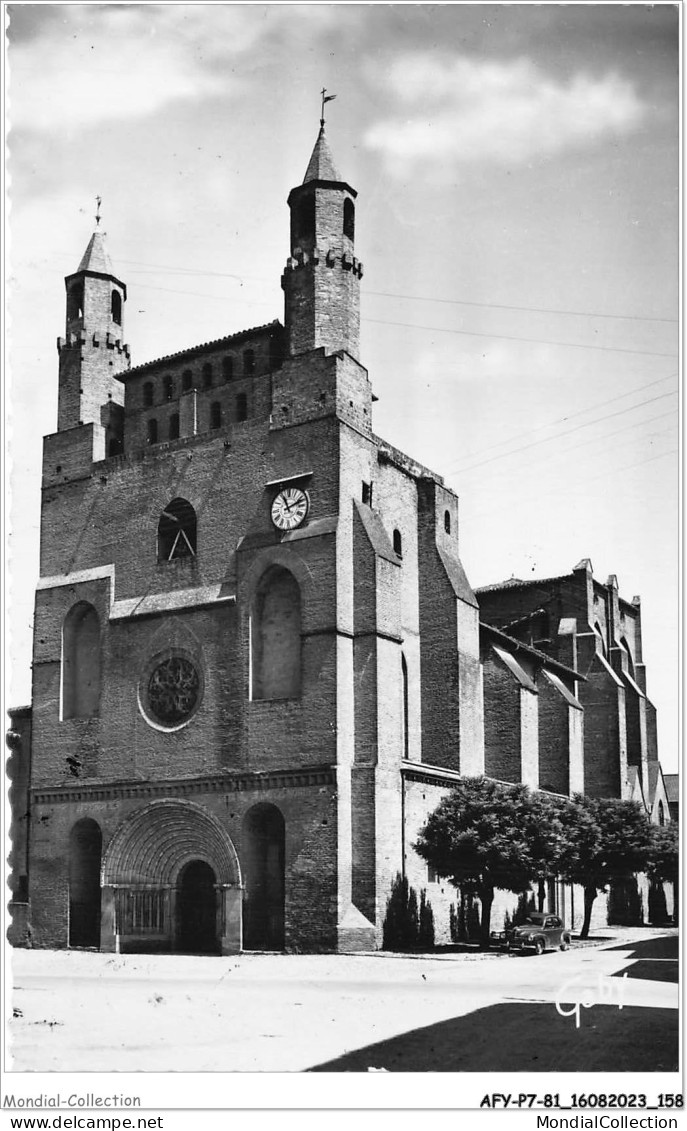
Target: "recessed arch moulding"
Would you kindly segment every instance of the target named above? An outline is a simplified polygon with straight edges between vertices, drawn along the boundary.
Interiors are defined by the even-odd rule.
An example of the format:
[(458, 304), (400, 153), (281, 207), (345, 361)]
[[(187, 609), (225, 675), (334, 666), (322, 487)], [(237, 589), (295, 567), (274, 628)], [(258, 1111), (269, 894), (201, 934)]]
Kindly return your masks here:
[[(142, 926), (152, 945), (174, 944), (176, 887), (180, 871), (191, 861), (205, 861), (214, 871), (218, 893), (218, 931), (222, 954), (237, 953), (241, 950), (241, 912), (242, 882), (238, 855), (231, 839), (218, 820), (192, 801), (159, 800), (131, 815), (114, 834), (105, 854), (102, 867), (102, 903), (101, 950), (112, 952), (127, 948), (130, 933), (140, 938)], [(136, 922), (136, 932), (132, 931), (131, 917), (140, 900), (139, 892), (148, 893), (146, 905), (149, 923)]]

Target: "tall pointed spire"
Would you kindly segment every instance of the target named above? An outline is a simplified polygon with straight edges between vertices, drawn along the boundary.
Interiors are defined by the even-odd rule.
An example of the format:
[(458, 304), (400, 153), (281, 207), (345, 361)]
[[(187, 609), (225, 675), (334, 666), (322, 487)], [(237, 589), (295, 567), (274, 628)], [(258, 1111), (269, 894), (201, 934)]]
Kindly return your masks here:
[(322, 124), (302, 183), (306, 184), (313, 181), (331, 181), (340, 182), (341, 178), (333, 159), (325, 134), (324, 124)]

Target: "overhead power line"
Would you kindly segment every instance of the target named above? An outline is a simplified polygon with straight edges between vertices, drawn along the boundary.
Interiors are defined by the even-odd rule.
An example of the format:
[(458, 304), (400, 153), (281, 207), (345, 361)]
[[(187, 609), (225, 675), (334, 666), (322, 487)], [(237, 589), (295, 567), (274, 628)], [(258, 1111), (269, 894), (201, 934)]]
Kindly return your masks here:
[(541, 344), (568, 348), (587, 349), (609, 352), (617, 352), (636, 355), (666, 357), (675, 360), (676, 354), (659, 351), (638, 350), (621, 347), (604, 346), (592, 344), (577, 343), (501, 334), (494, 332), (482, 332), (423, 326), (416, 324), (401, 322), (395, 322), (377, 319), (361, 319), (365, 322), (431, 332), (447, 333), (458, 335), (520, 342), (534, 344)]
[[(606, 444), (612, 439), (622, 434), (647, 425), (669, 418), (673, 419), (674, 425), (657, 432), (651, 433), (652, 437), (675, 432), (676, 414), (672, 412), (662, 413), (650, 418), (629, 424), (613, 431), (589, 438), (559, 450), (545, 457), (548, 461), (552, 461), (559, 457), (564, 458), (570, 453), (596, 443)], [(505, 474), (512, 475), (513, 471), (502, 470)], [(548, 463), (547, 471), (551, 469), (551, 462)], [(528, 471), (533, 470), (528, 463)]]
[(390, 292), (377, 292), (364, 288), (364, 293), (373, 296), (442, 304), (467, 306), (488, 309), (499, 309), (526, 312), (619, 320), (650, 322), (677, 323), (677, 318), (641, 316), (633, 314), (620, 314), (590, 311), (583, 311), (533, 307), (501, 303), (485, 302), (479, 302), (468, 300), (439, 298), (426, 296), (406, 295)]
[(453, 468), (453, 474), (460, 475), (503, 459), (549, 442), (557, 441), (564, 437), (580, 430), (627, 413), (644, 406), (676, 395), (676, 390), (646, 400), (618, 411), (575, 426), (552, 436), (524, 445), (519, 448), (489, 458), (464, 468), (456, 468), (454, 464), (448, 466)]
[[(560, 481), (542, 489), (541, 483), (537, 481), (533, 486), (538, 501), (542, 498), (557, 494), (565, 489), (567, 504), (571, 503), (579, 487), (596, 481), (602, 478), (608, 479), (609, 475), (628, 471), (663, 458), (679, 453), (679, 448), (673, 448), (620, 467), (612, 466), (601, 473), (590, 476), (566, 476), (564, 488)], [(490, 510), (479, 507), (475, 513), (477, 517), (472, 520), (481, 522), (485, 519), (493, 519), (502, 514), (506, 513), (513, 514), (515, 504), (511, 503), (506, 507), (497, 507)], [(525, 500), (524, 505), (529, 506), (532, 500)]]
[[(632, 349), (622, 346), (605, 346), (575, 342), (560, 342), (554, 339), (525, 337), (509, 334), (486, 333), (482, 330), (457, 330), (439, 326), (420, 326), (413, 322), (396, 322), (378, 318), (365, 318), (361, 320), (379, 326), (394, 326), (406, 329), (425, 330), (432, 334), (452, 334), (477, 338), (497, 338), (503, 342), (521, 342), (537, 345), (557, 346), (572, 349), (596, 349), (608, 353), (624, 353), (650, 357), (676, 357), (675, 353), (666, 353), (652, 349)], [(367, 291), (366, 294), (374, 294), (392, 299), (403, 299), (415, 302), (433, 302), (496, 310), (515, 310), (523, 312), (562, 314), (584, 318), (605, 318), (632, 321), (663, 322), (677, 322), (676, 318), (647, 318), (633, 314), (610, 314), (590, 311), (556, 310), (537, 307), (518, 307), (504, 303), (482, 303), (456, 299), (432, 299), (428, 296), (395, 294), (381, 291)], [(242, 283), (243, 277), (266, 282), (265, 276), (242, 276), (233, 274), (228, 271), (213, 271), (158, 265), (147, 265), (133, 259), (120, 259), (121, 264), (140, 267), (147, 271), (153, 268), (169, 274), (196, 275), (217, 278), (230, 278)], [(150, 291), (161, 291), (167, 294), (180, 294), (203, 299), (210, 299), (216, 302), (236, 302), (228, 296), (201, 293), (197, 291), (180, 291), (172, 287), (157, 287), (144, 283), (138, 283), (140, 287)], [(246, 305), (268, 305), (262, 302), (247, 302)]]
[(570, 413), (547, 423), (514, 435), (496, 443), (480, 449), (465, 452), (463, 457), (467, 458), (473, 455), (481, 455), (510, 443), (516, 442), (521, 438), (553, 427), (557, 424), (566, 422), (599, 408), (644, 391), (673, 378), (677, 377), (677, 371), (673, 373), (646, 384), (634, 388), (616, 396), (591, 405), (574, 413)]
[[(471, 300), (412, 295), (393, 292), (377, 292), (363, 287), (364, 294), (372, 296), (449, 305), (457, 305), (488, 309), (500, 309), (531, 313), (539, 313), (569, 316), (599, 318), (614, 320), (670, 323), (677, 323), (679, 319), (660, 316), (643, 316), (636, 314), (624, 314), (595, 311), (584, 311), (555, 308), (542, 308), (504, 303), (482, 302)], [(146, 270), (155, 269), (174, 274), (182, 274), (233, 279), (241, 281), (245, 278), (257, 281), (267, 281), (265, 276), (238, 275), (234, 273), (211, 271), (185, 267), (175, 267), (168, 265), (147, 264), (120, 258), (121, 263), (140, 267)]]

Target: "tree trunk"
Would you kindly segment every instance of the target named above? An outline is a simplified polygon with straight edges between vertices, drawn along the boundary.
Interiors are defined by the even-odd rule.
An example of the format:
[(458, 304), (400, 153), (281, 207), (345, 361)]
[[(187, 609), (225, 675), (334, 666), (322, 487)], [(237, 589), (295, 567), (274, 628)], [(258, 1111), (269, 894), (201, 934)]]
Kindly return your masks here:
[(546, 897), (546, 891), (545, 884), (543, 880), (538, 880), (538, 911), (543, 914)]
[(488, 950), (490, 943), (490, 923), (491, 911), (494, 898), (494, 889), (492, 885), (485, 885), (480, 887), (479, 894), (481, 909), (480, 938), (480, 950)]
[(597, 890), (595, 886), (585, 886), (584, 891), (584, 918), (582, 928), (580, 932), (580, 939), (587, 939), (589, 935), (590, 924), (593, 904), (597, 894)]

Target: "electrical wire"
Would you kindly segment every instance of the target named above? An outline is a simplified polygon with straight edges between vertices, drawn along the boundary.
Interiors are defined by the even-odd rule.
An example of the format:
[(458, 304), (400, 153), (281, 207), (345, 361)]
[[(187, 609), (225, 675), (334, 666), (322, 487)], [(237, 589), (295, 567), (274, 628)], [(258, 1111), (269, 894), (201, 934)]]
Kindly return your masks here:
[(456, 335), (521, 342), (531, 344), (541, 344), (567, 348), (586, 349), (646, 356), (655, 356), (676, 359), (676, 354), (659, 351), (639, 350), (622, 347), (603, 346), (592, 344), (565, 342), (553, 340), (502, 334), (494, 332), (484, 332), (450, 329), (438, 327), (423, 326), (416, 324), (366, 318), (362, 322), (426, 331), (434, 333), (448, 333)]
[(506, 439), (478, 450), (474, 449), (464, 453), (465, 457), (469, 457), (473, 455), (481, 455), (510, 443), (515, 442), (521, 438), (553, 427), (557, 424), (566, 422), (589, 412), (651, 388), (673, 378), (677, 377), (677, 371), (666, 376), (600, 402), (596, 402), (588, 407), (566, 415), (527, 431), (515, 434)]
[(487, 309), (501, 309), (514, 311), (583, 317), (650, 322), (677, 323), (678, 318), (655, 317), (586, 311), (565, 310), (561, 309), (532, 307), (500, 303), (492, 303), (453, 299), (433, 298), (428, 296), (406, 295), (396, 293), (372, 291), (364, 288), (363, 293), (367, 295), (412, 301), (465, 306)]
[(500, 455), (494, 456), (464, 468), (456, 468), (455, 464), (446, 465), (454, 469), (452, 474), (463, 474), (486, 465), (522, 452), (549, 442), (560, 439), (582, 429), (625, 414), (643, 406), (677, 395), (677, 389), (673, 391), (648, 399), (637, 404), (578, 425), (552, 436), (536, 441)]

